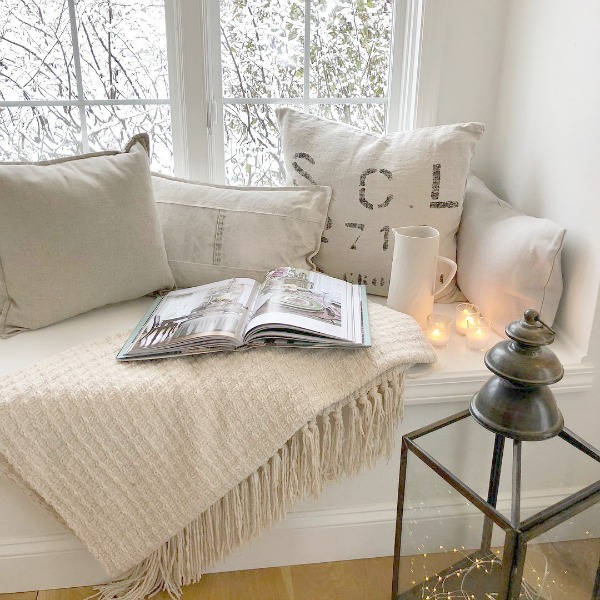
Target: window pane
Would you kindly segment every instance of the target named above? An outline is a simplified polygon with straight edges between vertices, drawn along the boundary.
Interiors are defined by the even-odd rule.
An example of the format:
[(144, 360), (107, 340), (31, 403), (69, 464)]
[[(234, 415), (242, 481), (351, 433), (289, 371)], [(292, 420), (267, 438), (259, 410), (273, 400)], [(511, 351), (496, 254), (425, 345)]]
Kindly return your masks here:
[(87, 106), (86, 111), (90, 151), (97, 151), (111, 149), (122, 149), (134, 134), (144, 132), (149, 133), (151, 138), (151, 169), (168, 173), (173, 171), (173, 157), (170, 106), (166, 105), (113, 105), (111, 106)]
[(0, 21), (0, 99), (7, 100), (71, 99), (77, 97), (77, 89), (73, 61), (73, 53), (70, 35), (69, 14), (64, 0), (46, 0), (42, 3), (29, 0), (3, 0)]
[[(311, 98), (365, 99), (365, 104), (333, 104), (309, 105), (310, 113), (346, 123), (374, 133), (383, 133), (385, 129), (385, 104), (369, 103), (370, 98), (385, 98), (387, 87), (392, 13), (390, 0), (349, 0), (340, 4), (327, 0), (311, 0), (310, 29), (307, 56), (310, 61), (309, 92)], [(271, 0), (220, 0), (221, 14), (221, 38), (224, 98), (304, 98), (304, 51), (305, 4), (303, 0), (286, 0), (282, 3)], [(224, 107), (225, 151), (226, 174), (230, 183), (243, 184), (277, 184), (284, 182), (284, 174), (278, 160), (278, 132), (272, 116), (272, 105), (235, 105), (226, 103)]]
[(77, 0), (76, 9), (84, 95), (86, 99), (111, 99), (168, 98), (168, 77), (164, 3), (155, 1), (147, 3), (133, 0)]
[(289, 0), (274, 1), (268, 0), (221, 0), (221, 44), (223, 75), (223, 93), (225, 97), (266, 97), (273, 98), (298, 97), (303, 95), (304, 30), (304, 2)]
[(310, 82), (311, 97), (384, 97), (387, 92), (389, 53), (391, 34), (391, 3), (387, 0), (355, 0), (340, 2), (329, 0), (313, 0), (311, 15), (311, 34), (310, 53), (311, 59)]
[(80, 139), (81, 131), (78, 108), (69, 106), (63, 107), (43, 107), (21, 106), (20, 107), (0, 108), (0, 161), (36, 161), (81, 153)]
[(345, 123), (373, 133), (382, 134), (385, 130), (385, 104), (331, 104), (311, 105), (309, 109), (310, 113), (326, 118)]
[(275, 186), (284, 184), (285, 178), (285, 172), (283, 164), (280, 158), (279, 134), (275, 112), (276, 106), (263, 104), (255, 105), (236, 105), (224, 105), (225, 155), (225, 165), (227, 181), (232, 185)]
[[(224, 127), (225, 163), (226, 177), (229, 184), (234, 185), (275, 186), (285, 184), (285, 170), (280, 157), (279, 132), (274, 110), (282, 104), (224, 104)], [(309, 113), (349, 124), (374, 133), (384, 133), (385, 104), (329, 104), (327, 105), (310, 105)], [(302, 111), (302, 106), (289, 104), (291, 108)]]

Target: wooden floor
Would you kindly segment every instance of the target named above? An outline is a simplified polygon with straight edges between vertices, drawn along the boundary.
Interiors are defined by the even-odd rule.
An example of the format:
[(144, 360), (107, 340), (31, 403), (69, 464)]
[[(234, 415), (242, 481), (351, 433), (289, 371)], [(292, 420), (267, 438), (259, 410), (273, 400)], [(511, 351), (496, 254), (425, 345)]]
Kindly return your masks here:
[[(392, 557), (381, 558), (273, 568), (204, 575), (200, 583), (184, 588), (183, 600), (391, 600)], [(600, 539), (539, 545), (529, 551), (525, 577), (535, 589), (540, 574), (546, 569), (549, 574), (545, 597), (554, 600), (590, 600), (594, 578), (600, 557)], [(449, 553), (426, 555), (427, 559), (412, 557), (403, 558), (401, 566), (402, 580), (408, 582), (426, 569), (430, 576), (455, 560)], [(0, 600), (83, 600), (94, 593), (94, 589), (82, 587), (15, 594), (0, 594)], [(156, 596), (157, 600), (170, 600), (166, 594)]]
[[(392, 556), (383, 558), (273, 568), (204, 575), (199, 583), (185, 588), (182, 600), (332, 600), (338, 599), (351, 600), (390, 600), (391, 588)], [(73, 588), (62, 590), (55, 590), (15, 594), (0, 594), (0, 600), (82, 600), (93, 593), (93, 588)], [(155, 597), (159, 600), (170, 600), (166, 594), (161, 594)]]

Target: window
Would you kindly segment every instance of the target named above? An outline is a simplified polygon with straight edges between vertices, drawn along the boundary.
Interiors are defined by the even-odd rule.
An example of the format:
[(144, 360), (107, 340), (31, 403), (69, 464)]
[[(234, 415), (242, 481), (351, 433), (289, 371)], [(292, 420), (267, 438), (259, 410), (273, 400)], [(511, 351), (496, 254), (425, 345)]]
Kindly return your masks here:
[(146, 131), (151, 134), (153, 145), (152, 168), (172, 170), (172, 146), (164, 4), (160, 2), (141, 3), (128, 0), (4, 0), (0, 23), (0, 151), (2, 160), (35, 160), (122, 146), (137, 131)]
[(274, 110), (280, 104), (347, 122), (378, 133), (411, 125), (399, 115), (414, 113), (424, 0), (154, 0), (148, 3), (134, 0), (6, 0), (0, 22), (0, 160), (34, 160), (122, 146), (134, 132), (149, 131), (153, 141), (152, 168), (194, 178), (250, 185), (282, 184), (283, 180)]
[(220, 0), (220, 34), (222, 71), (225, 171), (229, 182), (244, 185), (266, 185), (283, 183), (285, 177), (279, 158), (277, 129), (274, 108), (282, 104), (349, 123), (374, 132), (383, 132), (385, 128), (385, 112), (391, 36), (392, 5), (390, 0), (249, 0)]

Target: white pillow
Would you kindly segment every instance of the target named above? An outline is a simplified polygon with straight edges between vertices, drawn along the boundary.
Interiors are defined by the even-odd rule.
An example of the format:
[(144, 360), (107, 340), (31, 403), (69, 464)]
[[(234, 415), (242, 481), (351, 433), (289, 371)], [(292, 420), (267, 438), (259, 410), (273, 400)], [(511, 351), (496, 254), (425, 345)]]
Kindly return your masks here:
[(153, 173), (152, 182), (168, 258), (176, 282), (179, 287), (190, 287), (234, 277), (245, 277), (263, 279), (267, 272), (282, 265), (314, 270), (313, 258), (319, 249), (332, 191), (327, 187), (281, 188), (253, 188), (206, 184)]
[(548, 219), (532, 217), (522, 214), (493, 194), (479, 178), (470, 176), (467, 183), (462, 219), (458, 235), (458, 284), (469, 301), (479, 306), (483, 315), (491, 319), (494, 330), (503, 336), (506, 325), (522, 317), (526, 308), (533, 308), (539, 311), (542, 319), (550, 326), (554, 320), (562, 292), (561, 251), (566, 230)]
[[(316, 265), (327, 274), (353, 282), (366, 284), (368, 293), (386, 295), (388, 291), (393, 251), (392, 228), (410, 225), (428, 225), (440, 230), (440, 254), (452, 260), (456, 258), (456, 234), (461, 216), (465, 182), (475, 145), (483, 133), (483, 125), (476, 123), (450, 125), (377, 136), (353, 127), (284, 108), (277, 111), (288, 185), (323, 184), (334, 188), (329, 217), (321, 248), (315, 260)], [(443, 301), (452, 301), (457, 289), (452, 283), (442, 294)]]
[(35, 163), (0, 163), (0, 337), (7, 337), (23, 331), (42, 327), (107, 304), (133, 299), (164, 288), (175, 285), (168, 264), (151, 187), (148, 153), (149, 139), (147, 134), (139, 134), (130, 141), (124, 152), (109, 151)]

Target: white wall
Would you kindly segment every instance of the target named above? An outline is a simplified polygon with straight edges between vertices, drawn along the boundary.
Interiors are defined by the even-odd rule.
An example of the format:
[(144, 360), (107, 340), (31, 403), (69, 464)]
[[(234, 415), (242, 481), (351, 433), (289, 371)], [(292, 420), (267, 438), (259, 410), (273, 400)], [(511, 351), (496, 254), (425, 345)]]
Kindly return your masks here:
[(597, 196), (600, 185), (600, 69), (597, 64), (600, 53), (600, 3), (590, 0), (512, 0), (509, 5), (495, 121), (492, 130), (491, 149), (483, 175), (494, 191), (528, 214), (549, 217), (568, 229), (563, 256), (565, 291), (559, 311), (557, 326), (568, 333), (584, 355), (589, 341), (600, 281), (600, 203)]
[(483, 138), (479, 144), (472, 165), (475, 172), (483, 172), (490, 153), (494, 126), (499, 73), (501, 65), (505, 26), (506, 0), (447, 0), (445, 36), (441, 53), (439, 96), (437, 104), (437, 124), (477, 121), (484, 123), (486, 128)]
[(600, 202), (596, 199), (600, 185), (600, 170), (597, 162), (600, 155), (600, 69), (596, 63), (600, 54), (600, 3), (590, 0), (510, 0), (449, 0), (442, 62), (437, 124), (477, 120), (486, 123), (486, 133), (476, 152), (472, 167), (497, 194), (529, 214), (553, 219), (568, 230), (563, 255), (564, 294), (557, 318), (557, 327), (567, 334), (582, 356), (587, 352), (600, 282)]

